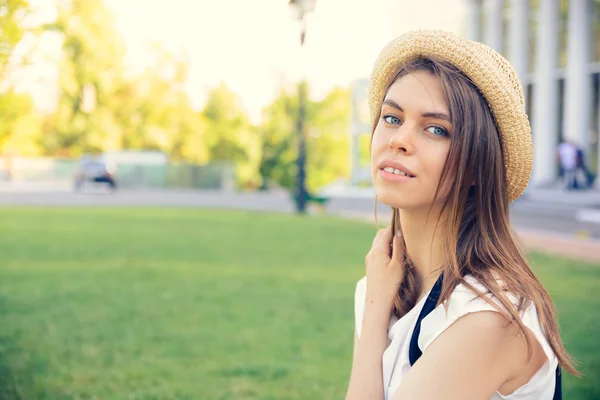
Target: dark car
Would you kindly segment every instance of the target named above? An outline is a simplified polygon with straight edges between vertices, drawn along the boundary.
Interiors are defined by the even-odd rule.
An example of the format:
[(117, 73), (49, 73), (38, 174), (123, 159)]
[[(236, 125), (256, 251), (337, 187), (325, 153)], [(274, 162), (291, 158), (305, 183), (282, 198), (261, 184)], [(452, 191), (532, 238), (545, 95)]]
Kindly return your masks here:
[(105, 161), (89, 159), (84, 158), (81, 161), (75, 173), (74, 180), (74, 187), (76, 191), (81, 190), (86, 182), (105, 184), (113, 191), (116, 190), (117, 186), (116, 177), (114, 173), (114, 168), (111, 168)]

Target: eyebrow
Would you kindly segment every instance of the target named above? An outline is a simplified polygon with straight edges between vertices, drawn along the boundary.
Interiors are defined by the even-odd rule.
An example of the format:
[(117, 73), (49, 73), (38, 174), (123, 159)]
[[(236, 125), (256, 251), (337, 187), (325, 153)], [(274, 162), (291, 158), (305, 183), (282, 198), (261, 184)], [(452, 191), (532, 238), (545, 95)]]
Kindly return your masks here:
[[(447, 114), (442, 113), (428, 112), (429, 113), (424, 113), (423, 112), (422, 117), (429, 118), (444, 120), (451, 123), (452, 122), (450, 118)], [(402, 112), (404, 112), (404, 110), (394, 101), (390, 99), (385, 99), (382, 103), (397, 109)]]

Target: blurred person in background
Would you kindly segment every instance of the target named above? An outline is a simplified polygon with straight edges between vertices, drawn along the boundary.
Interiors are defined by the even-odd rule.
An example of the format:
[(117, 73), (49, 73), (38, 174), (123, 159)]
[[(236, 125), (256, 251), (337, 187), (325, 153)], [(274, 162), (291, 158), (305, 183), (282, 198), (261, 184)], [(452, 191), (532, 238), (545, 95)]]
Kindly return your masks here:
[(379, 230), (365, 259), (366, 276), (357, 283), (355, 294), (355, 337), (352, 368), (346, 399), (470, 399), (549, 400), (562, 398), (561, 370), (578, 373), (560, 338), (554, 302), (530, 268), (510, 229), (509, 203), (519, 197), (528, 185), (533, 163), (532, 137), (521, 84), (511, 65), (490, 47), (441, 31), (412, 31), (389, 43), (380, 53), (371, 75), (370, 110), (373, 123), (371, 141), (371, 171), (377, 199), (393, 208), (391, 226)]
[(563, 185), (568, 190), (576, 189), (579, 187), (576, 176), (578, 160), (578, 147), (571, 141), (566, 140), (559, 144), (558, 149), (558, 155), (559, 163), (563, 178)]
[(576, 149), (576, 167), (575, 178), (579, 172), (581, 172), (583, 181), (584, 183), (583, 188), (590, 188), (593, 186), (595, 178), (591, 171), (587, 167), (584, 150), (578, 146)]

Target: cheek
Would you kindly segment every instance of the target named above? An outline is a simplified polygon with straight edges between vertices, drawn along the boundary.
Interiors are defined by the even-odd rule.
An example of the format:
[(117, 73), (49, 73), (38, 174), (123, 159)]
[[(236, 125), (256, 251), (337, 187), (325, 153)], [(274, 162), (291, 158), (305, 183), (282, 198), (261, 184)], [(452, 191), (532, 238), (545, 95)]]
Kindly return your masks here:
[(384, 136), (377, 127), (371, 137), (371, 143), (370, 152), (371, 160), (372, 162), (376, 161), (377, 155), (378, 154), (387, 147), (387, 143), (385, 140)]
[[(426, 159), (427, 161), (424, 166), (427, 170), (427, 175), (432, 177), (430, 184), (434, 186), (434, 189), (438, 185), (442, 177), (445, 168), (446, 159), (448, 155), (449, 147), (448, 148), (438, 149), (435, 151), (431, 151), (430, 155)], [(454, 179), (454, 172), (449, 171), (444, 187), (440, 188), (440, 194), (446, 194), (448, 193)]]

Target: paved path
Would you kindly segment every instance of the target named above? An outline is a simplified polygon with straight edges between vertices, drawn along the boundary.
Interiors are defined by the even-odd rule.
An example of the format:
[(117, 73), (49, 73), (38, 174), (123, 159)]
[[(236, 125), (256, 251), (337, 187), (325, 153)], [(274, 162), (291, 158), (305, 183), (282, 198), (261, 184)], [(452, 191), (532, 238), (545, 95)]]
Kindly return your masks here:
[(103, 187), (83, 193), (76, 193), (63, 191), (51, 192), (0, 192), (0, 205), (21, 206), (162, 206), (185, 207), (203, 207), (267, 211), (290, 212), (294, 211), (294, 206), (288, 194), (284, 192), (264, 193), (260, 192), (250, 193), (224, 193), (220, 191), (176, 190), (161, 191), (153, 190), (124, 190), (111, 193)]
[(585, 237), (579, 238), (568, 235), (564, 235), (528, 229), (517, 229), (517, 233), (525, 245), (529, 249), (541, 251), (550, 254), (554, 254), (558, 256), (567, 257), (600, 263), (600, 240)]

